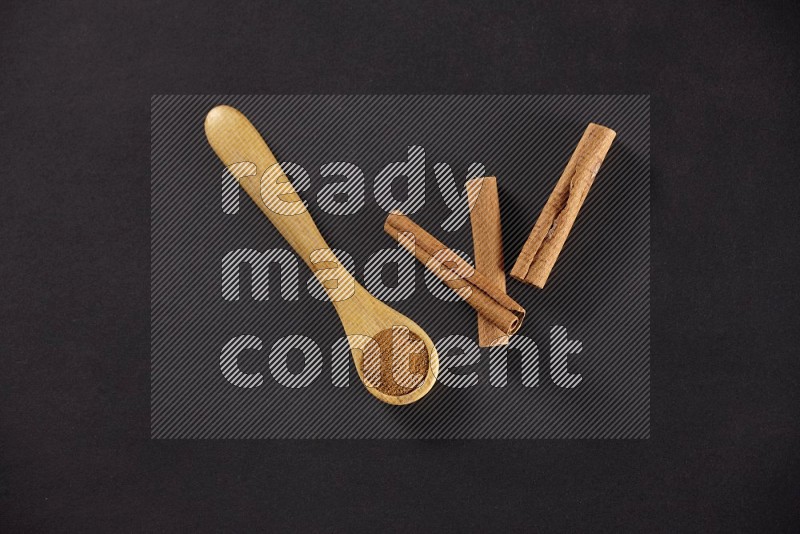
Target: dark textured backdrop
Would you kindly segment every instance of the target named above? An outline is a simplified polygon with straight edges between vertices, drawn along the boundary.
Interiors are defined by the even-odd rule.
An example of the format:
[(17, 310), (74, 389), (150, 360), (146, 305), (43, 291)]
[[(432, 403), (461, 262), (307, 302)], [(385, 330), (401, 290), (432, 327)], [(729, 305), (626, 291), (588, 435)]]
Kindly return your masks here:
[[(159, 438), (647, 438), (649, 434), (649, 203), (649, 100), (648, 96), (347, 96), (157, 96), (152, 99), (151, 273), (152, 435)], [(413, 187), (425, 202), (410, 216), (451, 247), (473, 256), (472, 233), (466, 207), (460, 220), (449, 220), (454, 205), (467, 206), (466, 195), (445, 202), (434, 169), (441, 162), (451, 167), (453, 186), (463, 193), (468, 168), (480, 162), (486, 175), (498, 176), (506, 260), (509, 270), (587, 124), (593, 120), (618, 132), (545, 290), (508, 280), (508, 293), (527, 309), (527, 315), (507, 355), (507, 385), (497, 388), (489, 383), (489, 348), (478, 352), (475, 312), (463, 302), (444, 302), (427, 287), (424, 266), (402, 250), (415, 280), (412, 294), (390, 305), (419, 324), (436, 343), (443, 369), (463, 350), (450, 344), (455, 335), (471, 341), (481, 361), (464, 367), (457, 374), (477, 373), (478, 384), (460, 389), (441, 383), (421, 401), (400, 408), (379, 402), (365, 391), (351, 364), (348, 389), (331, 385), (333, 347), (345, 334), (331, 304), (309, 295), (317, 283), (303, 264), (294, 301), (283, 297), (280, 283), (292, 287), (290, 268), (240, 268), (238, 300), (223, 299), (222, 260), (232, 251), (292, 250), (244, 192), (237, 213), (224, 213), (220, 184), (224, 167), (210, 147), (202, 129), (206, 112), (222, 102), (237, 107), (262, 132), (276, 155), (306, 169), (309, 188), (300, 193), (330, 247), (342, 249), (352, 260), (351, 272), (364, 284), (366, 263), (377, 251), (399, 247), (382, 229), (387, 214), (377, 201), (374, 179), (386, 165), (408, 160), (411, 145), (422, 149), (423, 182)], [(303, 388), (285, 388), (272, 378), (268, 362), (284, 336), (303, 336), (319, 349), (321, 375)], [(319, 194), (323, 185), (342, 181), (342, 177), (320, 177), (320, 166), (341, 160), (356, 165), (363, 171), (363, 206), (354, 214), (330, 214), (335, 204)], [(258, 337), (263, 349), (238, 353), (238, 366), (244, 373), (262, 373), (264, 382), (257, 388), (237, 388), (221, 373), (221, 348), (239, 336)], [(581, 377), (573, 389), (555, 385), (551, 328), (564, 328), (568, 338), (580, 341), (581, 351), (568, 357), (568, 372)], [(521, 335), (536, 345), (538, 382), (534, 388), (522, 385)], [(251, 296), (261, 273), (271, 284), (266, 301)], [(303, 357), (294, 349), (287, 358), (291, 372), (304, 373)], [(433, 287), (449, 296), (434, 277)], [(396, 272), (384, 283), (397, 284)], [(302, 263), (294, 253), (286, 254), (293, 262)]]
[[(798, 522), (798, 292), (798, 106), (797, 17), (790, 3), (753, 2), (556, 4), (516, 3), (503, 7), (468, 4), (337, 6), (225, 2), (215, 6), (180, 1), (130, 3), (29, 1), (0, 4), (2, 194), (0, 260), (4, 297), (0, 306), (0, 430), (0, 528), (9, 532), (104, 530), (146, 531), (274, 529), (415, 531), (422, 525), (443, 529), (580, 530), (791, 530)], [(149, 439), (149, 96), (159, 93), (372, 93), (651, 94), (652, 169), (652, 309), (651, 440), (642, 441), (467, 442), (153, 441)]]

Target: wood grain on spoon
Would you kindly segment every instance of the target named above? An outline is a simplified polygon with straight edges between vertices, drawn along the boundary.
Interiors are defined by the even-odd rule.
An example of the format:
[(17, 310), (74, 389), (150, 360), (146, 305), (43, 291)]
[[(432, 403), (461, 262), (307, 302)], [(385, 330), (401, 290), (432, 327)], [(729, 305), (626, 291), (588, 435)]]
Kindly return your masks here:
[[(209, 112), (205, 121), (205, 132), (210, 145), (249, 196), (316, 276), (330, 298), (347, 334), (356, 369), (361, 380), (373, 396), (389, 404), (407, 404), (419, 400), (430, 390), (435, 381), (439, 365), (437, 352), (429, 336), (414, 322), (375, 298), (360, 285), (338, 260), (320, 233), (308, 211), (261, 135), (242, 113), (229, 106), (217, 106)], [(392, 374), (386, 375), (385, 365), (391, 365)], [(427, 358), (427, 366), (420, 363), (421, 355)], [(391, 350), (391, 357), (386, 359), (386, 350)]]

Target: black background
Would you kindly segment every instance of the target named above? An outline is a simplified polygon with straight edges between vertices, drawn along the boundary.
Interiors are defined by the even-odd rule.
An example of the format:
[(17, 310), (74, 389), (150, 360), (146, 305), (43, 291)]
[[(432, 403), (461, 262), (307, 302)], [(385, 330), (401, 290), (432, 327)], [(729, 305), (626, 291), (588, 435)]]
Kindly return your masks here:
[[(5, 2), (0, 6), (2, 187), (0, 193), (2, 302), (0, 306), (2, 504), (0, 530), (8, 532), (65, 531), (316, 530), (322, 531), (515, 530), (791, 530), (800, 524), (800, 440), (798, 370), (798, 96), (797, 17), (792, 6), (758, 2), (648, 3), (459, 4), (335, 5), (268, 4), (251, 0), (210, 5), (187, 2)], [(149, 110), (152, 93), (651, 93), (652, 244), (651, 439), (639, 441), (152, 441), (149, 437)]]

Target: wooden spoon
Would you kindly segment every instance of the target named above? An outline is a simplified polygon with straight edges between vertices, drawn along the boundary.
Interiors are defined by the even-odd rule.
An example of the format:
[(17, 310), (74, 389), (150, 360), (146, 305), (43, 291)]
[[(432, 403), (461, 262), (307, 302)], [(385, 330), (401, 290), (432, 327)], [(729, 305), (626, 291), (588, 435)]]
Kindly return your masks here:
[(426, 395), (435, 381), (439, 365), (436, 349), (431, 340), (417, 324), (374, 297), (353, 278), (336, 258), (326, 243), (308, 212), (264, 140), (243, 114), (229, 106), (217, 106), (209, 112), (205, 121), (205, 132), (210, 145), (241, 186), (313, 272), (329, 296), (344, 327), (359, 376), (370, 393), (384, 402), (397, 405), (411, 403)]

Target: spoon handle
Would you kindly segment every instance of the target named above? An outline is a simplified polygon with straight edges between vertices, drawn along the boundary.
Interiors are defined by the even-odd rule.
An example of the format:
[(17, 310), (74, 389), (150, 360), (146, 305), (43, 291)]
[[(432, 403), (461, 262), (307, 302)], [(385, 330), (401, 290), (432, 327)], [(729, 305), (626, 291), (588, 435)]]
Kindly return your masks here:
[(316, 265), (325, 260), (326, 255), (333, 255), (306, 208), (261, 135), (242, 113), (230, 106), (217, 106), (209, 112), (205, 121), (205, 132), (209, 143), (217, 155), (251, 198), (314, 273), (325, 266)]
[(217, 106), (209, 112), (205, 121), (205, 132), (210, 145), (241, 186), (315, 275), (337, 310), (351, 299), (360, 286), (339, 261), (324, 240), (305, 205), (298, 195), (264, 140), (255, 128), (242, 113), (229, 106)]

